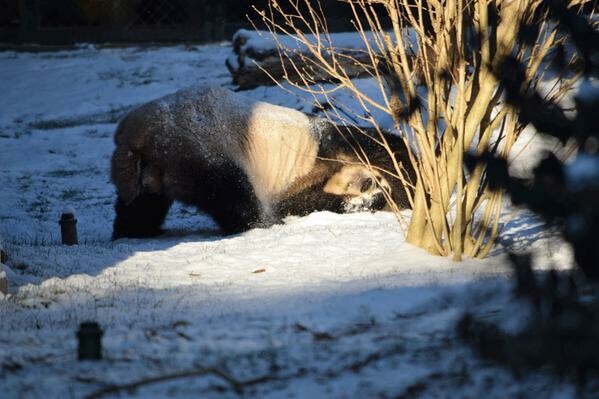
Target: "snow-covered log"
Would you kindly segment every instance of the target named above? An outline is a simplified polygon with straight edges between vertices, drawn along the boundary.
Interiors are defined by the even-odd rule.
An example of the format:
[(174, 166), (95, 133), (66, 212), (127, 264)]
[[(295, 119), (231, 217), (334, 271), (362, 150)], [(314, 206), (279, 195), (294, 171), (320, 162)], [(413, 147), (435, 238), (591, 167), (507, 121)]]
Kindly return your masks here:
[[(314, 66), (319, 64), (310, 61), (314, 59), (304, 44), (294, 37), (289, 35), (280, 35), (274, 36), (268, 31), (252, 31), (241, 29), (234, 34), (232, 41), (234, 54), (226, 60), (226, 65), (233, 78), (233, 82), (241, 89), (247, 89), (262, 85), (273, 85), (277, 81), (288, 79), (295, 82), (302, 82), (294, 65), (301, 70), (308, 71), (315, 82), (330, 80), (329, 74), (325, 71)], [(325, 50), (325, 57), (330, 57), (330, 48), (334, 48), (340, 68), (346, 71), (351, 78), (362, 76), (368, 73), (363, 64), (367, 65), (370, 60), (364, 41), (358, 33), (336, 33), (324, 36), (305, 35), (311, 43), (320, 42)], [(277, 48), (282, 49), (286, 54), (283, 65)], [(367, 33), (368, 42), (374, 42), (372, 33)]]

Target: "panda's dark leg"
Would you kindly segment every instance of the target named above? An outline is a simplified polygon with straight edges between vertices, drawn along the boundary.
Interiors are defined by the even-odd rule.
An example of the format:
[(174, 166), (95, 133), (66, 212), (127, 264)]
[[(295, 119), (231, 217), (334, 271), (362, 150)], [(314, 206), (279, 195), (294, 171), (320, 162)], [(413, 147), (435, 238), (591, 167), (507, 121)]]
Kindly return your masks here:
[(257, 227), (263, 227), (273, 223), (265, 218), (261, 205), (247, 176), (243, 170), (233, 163), (226, 163), (217, 167), (218, 173), (213, 172), (194, 175), (195, 186), (194, 190), (195, 196), (190, 202), (211, 215), (219, 226), (224, 234), (236, 234)]
[(230, 197), (227, 195), (217, 196), (220, 205), (209, 212), (222, 230), (223, 234), (227, 235), (240, 233), (256, 227), (264, 227), (269, 224), (261, 217), (262, 212), (258, 200), (251, 195), (247, 195), (251, 192), (244, 190), (225, 190), (235, 197)]
[(112, 240), (124, 237), (138, 238), (149, 237), (153, 237), (163, 233), (161, 227), (173, 201), (164, 195), (145, 193), (135, 198), (131, 203), (127, 204), (119, 197), (115, 205), (116, 217), (114, 223)]
[(314, 185), (280, 202), (277, 206), (276, 213), (282, 218), (289, 215), (304, 216), (316, 211), (328, 211), (338, 213), (345, 213), (345, 197), (324, 192), (322, 185)]

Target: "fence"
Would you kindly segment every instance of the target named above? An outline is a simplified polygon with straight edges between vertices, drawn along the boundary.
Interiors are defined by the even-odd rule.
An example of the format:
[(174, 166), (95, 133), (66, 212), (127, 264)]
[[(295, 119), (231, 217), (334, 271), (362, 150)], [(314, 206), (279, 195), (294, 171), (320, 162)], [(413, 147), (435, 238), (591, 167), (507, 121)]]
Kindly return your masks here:
[[(58, 0), (0, 0), (0, 42), (10, 43), (67, 44), (79, 42), (175, 42), (183, 41), (204, 42), (229, 40), (234, 32), (241, 27), (250, 27), (246, 16), (254, 14), (252, 6), (264, 9), (269, 0)], [(323, 6), (331, 10), (331, 26), (333, 30), (351, 28), (348, 10), (340, 11), (339, 0), (323, 0)]]
[(67, 44), (77, 42), (112, 42), (189, 41), (204, 42), (229, 39), (236, 29), (247, 26), (245, 15), (251, 11), (248, 1), (238, 0), (218, 0), (214, 1), (192, 0), (0, 0), (0, 41), (12, 43)]

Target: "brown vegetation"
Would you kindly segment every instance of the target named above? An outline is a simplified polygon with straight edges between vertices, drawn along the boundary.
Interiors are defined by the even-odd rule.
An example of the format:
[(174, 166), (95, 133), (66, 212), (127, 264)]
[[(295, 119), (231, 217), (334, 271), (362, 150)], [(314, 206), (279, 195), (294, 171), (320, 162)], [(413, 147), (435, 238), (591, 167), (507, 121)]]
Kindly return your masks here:
[[(554, 25), (544, 21), (538, 10), (540, 1), (462, 0), (346, 0), (354, 15), (354, 24), (365, 45), (367, 57), (353, 60), (364, 71), (360, 75), (374, 77), (380, 89), (380, 97), (369, 96), (356, 87), (353, 71), (346, 70), (342, 61), (352, 56), (336, 52), (330, 40), (325, 20), (317, 4), (306, 0), (295, 0), (283, 10), (280, 0), (272, 0), (269, 9), (258, 12), (273, 33), (293, 35), (308, 51), (309, 57), (298, 54), (288, 57), (293, 51), (282, 46), (278, 54), (285, 76), (298, 75), (302, 80), (288, 79), (290, 84), (317, 98), (329, 99), (331, 92), (341, 89), (349, 90), (365, 111), (351, 119), (378, 127), (378, 121), (371, 116), (371, 110), (383, 111), (393, 118), (395, 126), (411, 149), (410, 158), (418, 178), (412, 181), (399, 166), (387, 173), (415, 188), (411, 201), (414, 211), (407, 227), (407, 241), (435, 254), (461, 259), (463, 255), (474, 257), (485, 257), (494, 244), (499, 228), (504, 193), (488, 191), (484, 167), (479, 165), (469, 174), (464, 169), (463, 154), (468, 151), (479, 153), (489, 150), (505, 158), (525, 127), (514, 110), (503, 103), (503, 90), (498, 84), (497, 72), (503, 60), (510, 54), (526, 67), (526, 85), (533, 88), (542, 80), (546, 66), (542, 61), (559, 39)], [(519, 27), (534, 20), (539, 23), (534, 40), (524, 45), (519, 42)], [(316, 84), (312, 71), (327, 75), (338, 84), (332, 91)], [(564, 93), (571, 81), (557, 82), (545, 96), (555, 99)], [(329, 116), (351, 123), (333, 105)], [(370, 39), (365, 35), (368, 31), (379, 32)], [(307, 33), (321, 39), (308, 40)], [(379, 144), (386, 146), (383, 138)]]

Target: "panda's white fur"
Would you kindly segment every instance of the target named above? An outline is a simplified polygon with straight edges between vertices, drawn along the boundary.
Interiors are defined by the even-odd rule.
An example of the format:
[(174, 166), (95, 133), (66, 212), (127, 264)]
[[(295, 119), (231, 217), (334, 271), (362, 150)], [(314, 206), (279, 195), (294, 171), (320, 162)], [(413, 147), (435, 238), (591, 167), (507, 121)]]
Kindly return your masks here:
[[(343, 212), (352, 209), (350, 199), (371, 196), (385, 179), (362, 166), (345, 166), (342, 162), (351, 151), (342, 150), (340, 142), (334, 136), (330, 123), (292, 109), (250, 99), (220, 87), (204, 87), (187, 89), (148, 103), (132, 111), (120, 122), (115, 135), (116, 148), (112, 160), (112, 178), (118, 193), (115, 237), (126, 236), (152, 235), (159, 232), (159, 227), (172, 201), (177, 200), (193, 204), (212, 214), (226, 232), (241, 231), (254, 225), (267, 225), (280, 219), (286, 213), (307, 213), (312, 210), (326, 209)], [(353, 190), (341, 180), (347, 181), (373, 178), (380, 183), (365, 190)], [(334, 158), (339, 152), (338, 163), (318, 160), (321, 153)], [(250, 218), (238, 226), (228, 218)], [(218, 202), (222, 202), (232, 214), (220, 209)]]
[(248, 125), (244, 136), (245, 144), (241, 154), (237, 154), (243, 163), (243, 167), (250, 179), (258, 197), (264, 204), (268, 204), (288, 188), (290, 184), (308, 173), (314, 166), (318, 150), (318, 140), (312, 133), (310, 129), (311, 123), (306, 115), (297, 111), (262, 102), (254, 102), (247, 118)]
[[(187, 155), (208, 159), (223, 156), (238, 163), (247, 174), (261, 202), (266, 206), (299, 177), (308, 173), (314, 166), (318, 149), (318, 139), (311, 134), (312, 123), (307, 115), (295, 110), (247, 98), (220, 87), (208, 87), (183, 90), (133, 110), (132, 114), (147, 120), (148, 125), (157, 126), (162, 134), (153, 135), (155, 151), (169, 157), (172, 150), (180, 153), (193, 152)], [(118, 129), (115, 140), (118, 146), (130, 147), (129, 151), (142, 149), (137, 137), (132, 137), (123, 129)], [(152, 171), (146, 171), (147, 186), (156, 185)], [(186, 148), (184, 144), (191, 139), (196, 145)], [(179, 133), (182, 128), (186, 130), (185, 138)]]

